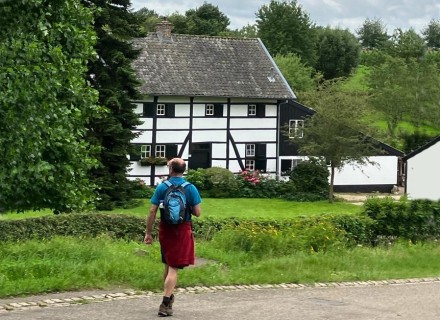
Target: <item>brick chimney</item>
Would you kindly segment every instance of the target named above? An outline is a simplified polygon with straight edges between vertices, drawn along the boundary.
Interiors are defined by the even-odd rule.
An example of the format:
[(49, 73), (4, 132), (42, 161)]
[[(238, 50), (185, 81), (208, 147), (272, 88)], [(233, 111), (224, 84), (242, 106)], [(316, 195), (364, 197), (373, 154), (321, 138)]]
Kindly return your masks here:
[(171, 32), (173, 28), (173, 27), (172, 23), (167, 20), (167, 17), (163, 17), (161, 22), (159, 22), (156, 26), (156, 32), (159, 38), (170, 39), (171, 37)]

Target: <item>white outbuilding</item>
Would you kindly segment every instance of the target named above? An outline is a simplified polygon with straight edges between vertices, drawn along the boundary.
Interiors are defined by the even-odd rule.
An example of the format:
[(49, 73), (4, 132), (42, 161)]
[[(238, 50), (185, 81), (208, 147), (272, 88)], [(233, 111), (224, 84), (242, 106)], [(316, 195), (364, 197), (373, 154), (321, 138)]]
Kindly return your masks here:
[(410, 199), (425, 199), (437, 201), (440, 200), (440, 189), (439, 185), (440, 179), (440, 167), (439, 163), (440, 157), (440, 135), (435, 138), (423, 146), (406, 155), (403, 159), (405, 167), (405, 192)]

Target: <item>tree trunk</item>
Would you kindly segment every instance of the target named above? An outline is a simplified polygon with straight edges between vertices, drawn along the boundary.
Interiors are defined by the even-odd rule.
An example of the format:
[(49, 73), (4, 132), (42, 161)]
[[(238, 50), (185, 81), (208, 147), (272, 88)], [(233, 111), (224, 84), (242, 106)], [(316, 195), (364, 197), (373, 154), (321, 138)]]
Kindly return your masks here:
[(334, 179), (335, 169), (333, 165), (331, 165), (331, 175), (330, 179), (329, 196), (329, 203), (333, 203), (333, 197), (334, 183)]

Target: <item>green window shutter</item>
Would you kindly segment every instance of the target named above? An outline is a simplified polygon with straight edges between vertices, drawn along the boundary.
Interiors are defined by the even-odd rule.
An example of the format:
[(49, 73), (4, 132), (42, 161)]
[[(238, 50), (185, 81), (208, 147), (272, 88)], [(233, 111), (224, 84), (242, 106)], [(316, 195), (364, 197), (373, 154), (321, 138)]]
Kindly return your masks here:
[(166, 117), (170, 117), (169, 118), (175, 117), (175, 104), (171, 103), (166, 103), (165, 106), (165, 113)]
[(256, 107), (256, 117), (263, 118), (265, 117), (265, 104), (257, 104)]
[(153, 102), (145, 102), (147, 103), (143, 103), (143, 117), (147, 117), (152, 118), (155, 113), (155, 103)]
[(266, 159), (266, 144), (256, 144), (255, 146), (256, 150), (255, 151), (255, 155), (257, 159)]
[(257, 170), (266, 171), (267, 164), (267, 160), (265, 159), (257, 159), (255, 162), (255, 169)]
[(166, 145), (165, 156), (168, 160), (169, 159), (177, 157), (178, 153), (178, 146), (175, 144), (168, 144)]
[(223, 117), (223, 104), (214, 104), (214, 117)]

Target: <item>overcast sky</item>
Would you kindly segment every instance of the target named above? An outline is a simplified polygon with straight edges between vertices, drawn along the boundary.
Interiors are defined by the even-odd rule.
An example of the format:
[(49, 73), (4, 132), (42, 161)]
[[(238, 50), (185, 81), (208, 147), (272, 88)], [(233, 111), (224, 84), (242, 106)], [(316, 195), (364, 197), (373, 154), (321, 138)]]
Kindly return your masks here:
[[(367, 17), (371, 19), (377, 18), (381, 19), (390, 34), (396, 28), (407, 30), (412, 27), (418, 32), (424, 29), (432, 19), (440, 20), (440, 0), (298, 0), (297, 3), (309, 14), (311, 21), (320, 26), (330, 26), (350, 29), (353, 32), (361, 26)], [(230, 18), (230, 29), (239, 29), (246, 25), (255, 23), (255, 14), (262, 5), (270, 3), (270, 0), (212, 0), (207, 2), (219, 7), (220, 11)], [(133, 10), (138, 10), (144, 7), (155, 11), (161, 15), (169, 15), (175, 12), (183, 14), (189, 9), (194, 9), (201, 6), (205, 0), (132, 0)]]

